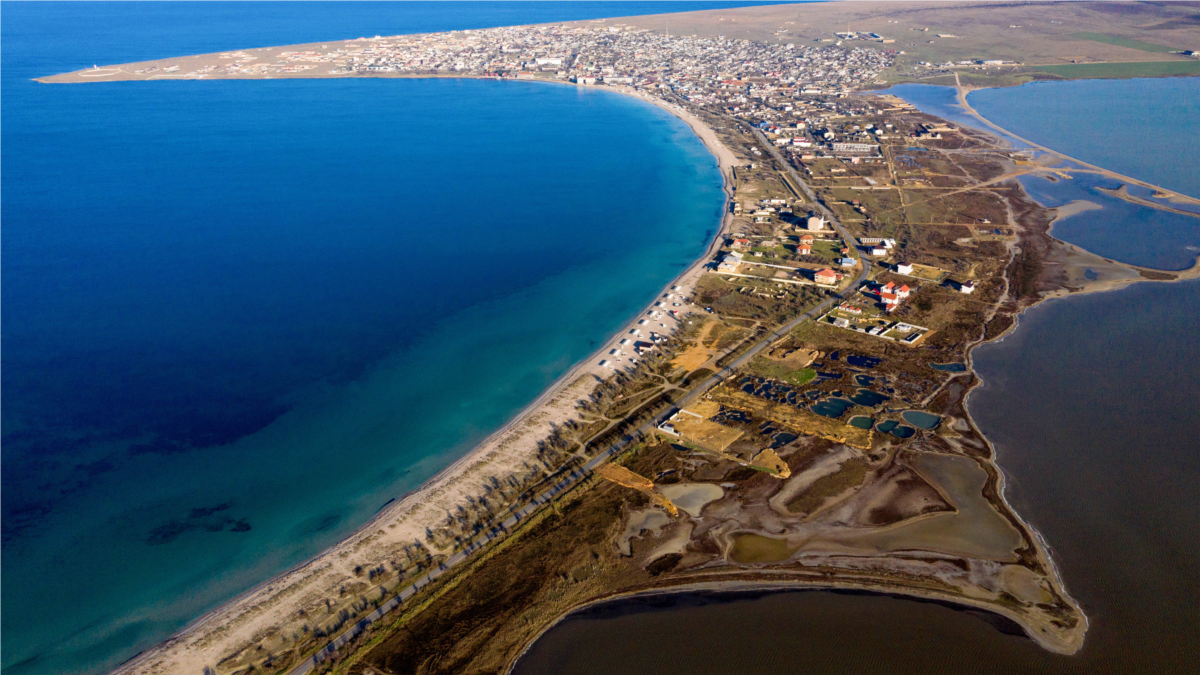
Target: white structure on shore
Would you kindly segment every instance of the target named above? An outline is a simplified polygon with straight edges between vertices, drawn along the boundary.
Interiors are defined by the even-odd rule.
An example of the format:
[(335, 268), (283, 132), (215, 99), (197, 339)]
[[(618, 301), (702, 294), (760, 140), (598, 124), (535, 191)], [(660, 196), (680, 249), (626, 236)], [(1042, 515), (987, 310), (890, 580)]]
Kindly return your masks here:
[(821, 216), (815, 215), (810, 215), (807, 220), (806, 226), (809, 231), (820, 231), (824, 229), (825, 222)]

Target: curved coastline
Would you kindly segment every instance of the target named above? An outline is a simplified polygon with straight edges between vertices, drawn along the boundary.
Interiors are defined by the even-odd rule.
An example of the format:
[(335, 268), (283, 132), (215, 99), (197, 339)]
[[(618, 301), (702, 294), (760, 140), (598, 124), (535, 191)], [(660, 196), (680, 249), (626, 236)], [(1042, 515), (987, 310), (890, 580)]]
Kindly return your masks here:
[[(111, 673), (131, 673), (148, 660), (215, 621), (225, 622), (237, 616), (247, 603), (253, 605), (275, 590), (274, 586), (321, 565), (362, 540), (375, 525), (410, 510), (433, 492), (459, 478), (497, 445), (571, 387), (579, 378), (597, 370), (589, 366), (604, 354), (609, 342), (629, 328), (642, 313), (652, 307), (653, 303), (641, 308), (620, 328), (602, 341), (602, 346), (566, 371), (536, 398), (520, 410), (506, 423), (481, 441), (477, 445), (415, 489), (386, 505), (344, 539), (308, 560), (296, 565), (244, 591), (228, 601), (196, 618), (155, 646), (131, 656)], [(683, 121), (716, 161), (722, 179), (724, 196), (721, 218), (702, 255), (655, 294), (656, 298), (674, 285), (688, 286), (709, 261), (731, 220), (729, 205), (733, 196), (730, 176), (736, 157), (717, 138), (714, 132), (687, 111), (629, 88), (610, 86), (596, 89), (621, 94), (656, 106)], [(469, 76), (409, 76), (402, 79), (495, 79)], [(527, 81), (583, 87), (587, 85), (541, 80)]]
[(786, 581), (718, 580), (689, 582), (660, 588), (647, 588), (617, 593), (592, 600), (563, 612), (529, 640), (505, 671), (505, 675), (513, 675), (521, 659), (533, 648), (534, 644), (550, 631), (575, 614), (600, 605), (634, 599), (684, 594), (710, 593), (715, 595), (751, 592), (854, 591), (878, 596), (908, 598), (935, 602), (984, 611), (1009, 619), (1021, 627), (1029, 638), (1043, 648), (1056, 654), (1071, 655), (1083, 646), (1083, 640), (1066, 648), (1033, 635), (1017, 615), (997, 606), (968, 598), (902, 587), (880, 588), (847, 581), (822, 581), (792, 580)]
[[(157, 646), (134, 656), (113, 672), (129, 672), (179, 641), (215, 621), (235, 618), (244, 605), (276, 590), (273, 586), (286, 582), (288, 578), (319, 566), (363, 539), (375, 524), (410, 509), (430, 494), (462, 475), (507, 435), (514, 431), (589, 371), (588, 364), (604, 354), (605, 346), (573, 366), (510, 420), (461, 457), (413, 491), (382, 509), (342, 541), (311, 559), (273, 577), (196, 619)], [(528, 642), (522, 655), (544, 634), (571, 614), (595, 605), (624, 598), (706, 590), (729, 591), (754, 590), (851, 589), (887, 595), (901, 595), (936, 600), (983, 609), (1012, 619), (1024, 628), (1028, 636), (1050, 651), (1072, 654), (1082, 646), (1082, 641), (1067, 652), (1041, 640), (1017, 616), (1007, 613), (1001, 608), (965, 598), (900, 587), (881, 589), (851, 582), (809, 581), (799, 579), (787, 582), (711, 581), (617, 594), (594, 600), (566, 611)], [(667, 284), (666, 288), (684, 283), (706, 264), (730, 221), (729, 204), (732, 196), (729, 171), (735, 158), (729, 150), (717, 140), (715, 133), (687, 111), (631, 89), (610, 86), (601, 89), (630, 96), (659, 107), (685, 122), (718, 162), (724, 186), (725, 197), (720, 224), (701, 257)], [(1012, 325), (995, 337), (981, 340), (967, 347), (967, 371), (948, 378), (947, 382), (964, 375), (974, 376), (975, 381), (964, 395), (963, 410), (970, 424), (974, 427), (967, 404), (971, 391), (983, 383), (974, 370), (971, 351), (981, 344), (1001, 340), (1018, 328), (1020, 313), (1045, 301), (1066, 295), (1113, 290), (1141, 281), (1164, 281), (1141, 276), (1124, 279), (1096, 282), (1076, 291), (1065, 289), (1045, 294), (1016, 313)], [(999, 473), (999, 494), (1007, 508), (1047, 552), (1046, 559), (1057, 576), (1058, 571), (1050, 548), (1040, 533), (1012, 509), (1005, 494), (1005, 476), (990, 440), (980, 433), (993, 453), (993, 462)], [(1199, 262), (1171, 281), (1200, 276)], [(627, 323), (622, 329), (607, 337), (605, 344), (628, 327)], [(528, 80), (548, 84), (568, 84), (543, 80)], [(1137, 270), (1144, 268), (1118, 263), (1122, 266)], [(449, 79), (487, 79), (464, 76)], [(411, 76), (415, 79), (429, 79), (424, 76)], [(519, 659), (509, 666), (510, 673)]]

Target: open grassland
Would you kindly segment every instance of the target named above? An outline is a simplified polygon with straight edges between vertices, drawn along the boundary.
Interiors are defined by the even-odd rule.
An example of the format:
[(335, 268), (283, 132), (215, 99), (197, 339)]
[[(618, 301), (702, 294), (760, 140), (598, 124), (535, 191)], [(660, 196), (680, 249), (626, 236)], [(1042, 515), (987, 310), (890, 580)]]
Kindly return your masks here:
[(753, 360), (748, 364), (748, 370), (757, 375), (786, 382), (797, 386), (807, 384), (816, 377), (816, 370), (808, 368), (793, 369), (785, 363), (760, 357)]
[(1200, 75), (1200, 60), (1190, 60), (1186, 61), (1162, 62), (1095, 63), (1035, 66), (1036, 70), (1048, 73), (1069, 79), (1107, 79), (1174, 76), (1193, 76)]
[[(672, 33), (701, 35), (800, 44), (836, 39), (835, 32), (847, 31), (875, 32), (894, 42), (882, 43), (859, 40), (843, 42), (845, 46), (901, 50), (905, 52), (887, 81), (899, 81), (912, 72), (911, 67), (923, 61), (938, 63), (965, 60), (1000, 60), (1039, 65), (1098, 62), (1160, 61), (1166, 63), (1186, 63), (1185, 57), (1169, 53), (1172, 49), (1196, 49), (1195, 32), (1200, 25), (1200, 3), (1074, 2), (987, 3), (983, 2), (902, 2), (870, 1), (799, 4), (713, 10), (609, 20), (663, 32), (668, 20)], [(1168, 73), (1140, 70), (1135, 74), (1115, 74), (1106, 77), (1142, 77)]]
[(1072, 33), (1072, 37), (1104, 43), (1148, 52), (1161, 53), (1169, 53), (1173, 51), (1179, 51), (1179, 49), (1161, 45), (1115, 36), (1100, 33), (1086, 32)]

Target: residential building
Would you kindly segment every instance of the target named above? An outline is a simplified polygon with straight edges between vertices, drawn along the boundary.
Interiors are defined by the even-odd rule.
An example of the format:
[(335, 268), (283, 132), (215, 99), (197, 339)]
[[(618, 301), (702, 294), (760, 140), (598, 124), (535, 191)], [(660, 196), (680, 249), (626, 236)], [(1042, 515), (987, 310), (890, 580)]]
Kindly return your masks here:
[(819, 271), (814, 274), (814, 280), (820, 284), (833, 285), (837, 283), (841, 275), (830, 269), (826, 268)]

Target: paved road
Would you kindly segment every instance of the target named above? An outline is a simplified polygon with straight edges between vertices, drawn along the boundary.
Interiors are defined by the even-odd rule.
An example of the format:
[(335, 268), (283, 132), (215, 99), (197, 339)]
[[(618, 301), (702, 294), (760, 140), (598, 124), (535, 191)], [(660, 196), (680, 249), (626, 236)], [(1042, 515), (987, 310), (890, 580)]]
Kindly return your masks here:
[[(676, 401), (674, 406), (658, 414), (579, 467), (568, 471), (560, 480), (486, 534), (484, 538), (453, 554), (437, 567), (427, 573), (349, 628), (318, 652), (293, 668), (287, 675), (305, 675), (356, 637), (371, 624), (397, 608), (406, 600), (495, 539), (503, 536), (524, 519), (589, 475), (596, 468), (621, 452), (639, 437), (665, 421), (677, 411), (729, 376), (770, 344), (787, 334), (802, 322), (820, 316), (833, 304), (853, 295), (869, 273), (869, 262), (860, 256), (861, 271), (857, 279), (845, 289), (760, 339), (751, 348)], [(848, 244), (853, 240), (831, 211), (819, 202), (811, 189), (757, 129), (755, 133), (760, 141), (786, 169), (808, 196), (814, 207), (824, 213)]]

